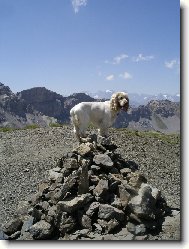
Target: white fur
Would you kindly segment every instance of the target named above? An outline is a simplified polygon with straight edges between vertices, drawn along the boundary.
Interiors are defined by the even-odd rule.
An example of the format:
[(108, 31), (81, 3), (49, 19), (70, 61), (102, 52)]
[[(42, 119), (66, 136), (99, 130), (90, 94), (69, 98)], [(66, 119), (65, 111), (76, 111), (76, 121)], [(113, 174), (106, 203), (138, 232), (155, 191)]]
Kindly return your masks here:
[(99, 128), (100, 135), (103, 136), (107, 136), (108, 134), (108, 129), (113, 123), (114, 122), (119, 111), (126, 106), (125, 110), (129, 109), (128, 108), (129, 103), (128, 96), (125, 92), (121, 92), (113, 94), (110, 101), (100, 102), (82, 102), (73, 107), (70, 111), (71, 119), (74, 126), (74, 132), (76, 136), (79, 140), (83, 137), (87, 137), (85, 133), (90, 122), (91, 123), (92, 123)]

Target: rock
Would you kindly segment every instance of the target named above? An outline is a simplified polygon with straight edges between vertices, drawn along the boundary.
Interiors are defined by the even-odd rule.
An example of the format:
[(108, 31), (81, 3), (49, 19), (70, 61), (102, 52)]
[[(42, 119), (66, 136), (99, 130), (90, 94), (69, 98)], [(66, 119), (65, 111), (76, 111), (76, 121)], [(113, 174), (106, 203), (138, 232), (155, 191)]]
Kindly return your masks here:
[(77, 235), (80, 237), (83, 236), (88, 236), (89, 230), (90, 229), (81, 229), (83, 230), (78, 230), (72, 234)]
[(81, 143), (78, 148), (75, 149), (75, 150), (79, 155), (84, 156), (91, 154), (91, 153), (94, 149), (94, 145), (92, 143), (86, 142), (88, 143)]
[(123, 176), (127, 176), (130, 172), (131, 174), (131, 169), (127, 168), (124, 168), (120, 170), (120, 172)]
[(15, 240), (19, 238), (18, 237), (21, 235), (21, 231), (18, 231), (14, 233), (9, 236), (10, 241), (11, 240)]
[(28, 210), (30, 206), (28, 201), (20, 201), (17, 207), (16, 214), (19, 216), (27, 216), (28, 214)]
[(57, 205), (54, 205), (50, 207), (46, 216), (44, 216), (44, 218), (48, 223), (53, 224), (54, 224), (56, 227), (59, 222), (60, 218), (60, 217), (62, 213), (63, 212), (59, 212), (57, 209)]
[(18, 231), (20, 231), (23, 224), (23, 220), (22, 222), (21, 218), (16, 218), (12, 220), (4, 225), (3, 228), (4, 233), (7, 233), (5, 234), (10, 235)]
[(129, 183), (128, 181), (129, 185), (135, 188), (140, 188), (140, 187), (142, 183), (146, 183), (147, 181), (146, 179), (141, 173), (137, 172), (131, 172), (128, 177), (128, 174), (127, 177), (129, 181)]
[(54, 171), (60, 173), (61, 171), (61, 167), (56, 167), (52, 169)]
[(47, 211), (49, 207), (49, 203), (47, 201), (43, 201), (35, 205), (35, 208), (39, 210), (42, 210), (43, 212), (47, 212)]
[(30, 209), (28, 213), (32, 216), (34, 217), (34, 223), (38, 221), (40, 221), (42, 215), (42, 211), (37, 209), (35, 206), (34, 208)]
[(108, 204), (100, 204), (99, 206), (98, 217), (101, 219), (109, 220), (114, 218), (118, 221), (123, 222), (125, 217), (125, 216), (124, 212)]
[(108, 191), (108, 180), (104, 180), (103, 179), (99, 180), (99, 181), (97, 185), (93, 191), (93, 194), (98, 197), (102, 197), (102, 198), (106, 196)]
[(101, 234), (103, 230), (101, 226), (97, 223), (93, 223), (93, 227), (95, 227), (95, 232), (99, 234)]
[(45, 194), (47, 191), (49, 187), (49, 183), (47, 182), (41, 182), (38, 187), (38, 191), (43, 194)]
[(33, 225), (34, 221), (34, 217), (31, 217), (31, 216), (25, 221), (24, 221), (21, 231), (22, 235), (24, 232), (28, 232), (31, 226)]
[(118, 185), (121, 183), (119, 181), (115, 181), (111, 183), (109, 187), (110, 192), (117, 193)]
[(31, 233), (29, 232), (25, 232), (21, 233), (20, 237), (16, 239), (18, 240), (25, 241), (29, 240), (30, 241), (34, 239)]
[(97, 212), (98, 212), (99, 207), (100, 203), (98, 202), (93, 202), (87, 207), (86, 212), (86, 214), (90, 217), (91, 217)]
[(135, 236), (135, 240), (141, 241), (146, 240), (148, 239), (148, 235), (137, 235), (139, 236)]
[(111, 174), (111, 172), (108, 176), (109, 181), (110, 179), (110, 184), (114, 182), (117, 182), (118, 185), (122, 183), (123, 177), (119, 174)]
[(156, 202), (161, 196), (161, 191), (160, 190), (156, 188), (152, 188), (152, 195)]
[(111, 206), (115, 207), (119, 209), (123, 208), (122, 207), (122, 204), (120, 199), (119, 199), (117, 195), (114, 194), (113, 196), (112, 194), (111, 203), (110, 202)]
[(69, 198), (69, 199), (64, 201), (60, 201), (57, 203), (58, 209), (63, 211), (66, 212), (71, 213), (82, 207), (88, 203), (88, 202), (92, 201), (94, 197), (90, 194), (89, 193), (85, 194), (82, 194), (81, 196)]
[(68, 194), (75, 185), (76, 183), (76, 177), (73, 177), (71, 174), (67, 179), (66, 177), (64, 184), (59, 188), (57, 188), (53, 191), (48, 192), (45, 196), (52, 204), (56, 204), (57, 202), (62, 200), (66, 197), (67, 197)]
[(7, 236), (1, 228), (0, 229), (0, 240), (8, 240), (9, 236), (8, 238), (8, 234)]
[(35, 205), (42, 200), (42, 193), (40, 192), (38, 192), (34, 194), (29, 198), (28, 202), (34, 206)]
[(115, 219), (110, 219), (112, 220), (107, 221), (100, 219), (97, 220), (97, 221), (99, 225), (103, 228), (105, 233), (109, 233), (113, 232), (113, 230), (119, 226), (119, 222)]
[(131, 209), (138, 217), (150, 219), (148, 218), (155, 218), (154, 215), (155, 204), (156, 202), (152, 195), (152, 189), (150, 185), (146, 184), (142, 184), (140, 189), (139, 190), (138, 195), (134, 197), (130, 200), (129, 205)]
[(134, 240), (134, 238), (135, 236), (127, 230), (128, 229), (124, 227), (124, 228), (121, 229), (118, 233), (114, 234), (113, 238), (111, 239), (114, 240)]
[(64, 160), (63, 164), (64, 168), (70, 170), (68, 169), (72, 170), (80, 168), (79, 167), (79, 166), (78, 162), (76, 158), (68, 158), (64, 159)]
[(144, 224), (142, 224), (136, 225), (130, 222), (129, 223), (128, 221), (127, 226), (128, 231), (136, 235), (144, 235), (146, 232), (146, 228)]
[(108, 150), (112, 150), (112, 151), (118, 148), (111, 140), (111, 138), (109, 137), (105, 138), (107, 137), (98, 136), (97, 139), (98, 144), (102, 145), (102, 146)]
[(84, 228), (91, 230), (92, 228), (92, 222), (91, 218), (87, 215), (83, 214), (85, 215), (83, 215), (79, 218), (81, 226)]
[(78, 193), (79, 195), (84, 194), (89, 192), (89, 183), (88, 168), (88, 162), (86, 160), (82, 160), (82, 164), (80, 172), (79, 180), (78, 185)]
[(98, 164), (96, 165), (104, 166), (108, 168), (109, 168), (113, 167), (113, 163), (111, 159), (108, 155), (102, 154), (97, 154), (99, 155), (95, 155), (93, 159), (94, 163)]
[(100, 180), (98, 176), (94, 175), (91, 175), (90, 177), (90, 181), (92, 184), (93, 186), (93, 184), (96, 185), (98, 184), (99, 180)]
[(99, 172), (101, 168), (99, 166), (95, 165), (91, 165), (91, 169), (94, 173)]
[(40, 221), (36, 223), (30, 227), (29, 231), (32, 235), (34, 239), (49, 239), (52, 235), (53, 229), (51, 225), (45, 221), (44, 220), (40, 220)]
[(50, 169), (52, 170), (49, 170), (49, 180), (55, 182), (55, 181), (60, 182), (62, 182), (63, 178), (63, 174), (61, 173), (57, 173), (59, 172), (54, 171), (54, 169)]
[(67, 212), (63, 212), (60, 220), (59, 228), (61, 236), (68, 232), (69, 232), (76, 226), (76, 222), (75, 218), (74, 218), (66, 213)]
[(131, 196), (127, 191), (123, 185), (119, 185), (118, 188), (118, 193), (121, 204), (123, 208), (126, 208), (130, 199), (131, 199)]

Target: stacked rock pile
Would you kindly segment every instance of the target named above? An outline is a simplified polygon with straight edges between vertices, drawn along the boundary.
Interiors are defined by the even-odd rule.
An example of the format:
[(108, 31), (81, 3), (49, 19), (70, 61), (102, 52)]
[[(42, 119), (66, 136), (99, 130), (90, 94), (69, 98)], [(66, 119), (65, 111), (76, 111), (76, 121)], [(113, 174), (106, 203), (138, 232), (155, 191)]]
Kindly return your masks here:
[(120, 240), (147, 239), (147, 234), (157, 232), (161, 227), (161, 221), (166, 214), (167, 206), (165, 201), (162, 197), (160, 191), (147, 183), (147, 179), (140, 172), (137, 164), (132, 161), (126, 161), (116, 151), (117, 146), (113, 142), (106, 138), (98, 137), (95, 134), (90, 136), (82, 143), (71, 152), (63, 156), (57, 163), (56, 167), (49, 170), (49, 178), (40, 183), (38, 187), (38, 192), (27, 200), (20, 202), (14, 219), (4, 225), (1, 232), (4, 239), (21, 240), (41, 240), (45, 239), (68, 240)]

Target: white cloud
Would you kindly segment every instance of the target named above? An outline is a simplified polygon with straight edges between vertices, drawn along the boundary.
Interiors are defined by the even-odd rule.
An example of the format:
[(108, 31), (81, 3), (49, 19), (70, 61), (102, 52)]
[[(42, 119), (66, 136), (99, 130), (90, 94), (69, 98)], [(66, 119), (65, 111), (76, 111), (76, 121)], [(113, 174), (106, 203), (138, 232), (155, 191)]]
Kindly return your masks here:
[(165, 63), (165, 67), (170, 68), (168, 69), (172, 69), (177, 65), (179, 65), (179, 62), (175, 59), (174, 59), (170, 61), (166, 61)]
[(114, 64), (115, 65), (116, 64), (120, 64), (121, 62), (122, 61), (130, 56), (127, 56), (129, 55), (122, 53), (124, 54), (121, 54), (117, 56), (114, 57), (112, 61), (106, 60), (105, 59), (105, 63)]
[(141, 53), (139, 54), (135, 57), (133, 57), (133, 61), (135, 62), (144, 61), (149, 61), (155, 58), (154, 57), (153, 55), (145, 56)]
[(114, 80), (114, 75), (112, 73), (110, 76), (109, 74), (106, 78), (106, 80), (110, 81), (113, 80)]
[(127, 56), (129, 55), (123, 54), (120, 55), (115, 57), (114, 56), (112, 64), (120, 64), (121, 61), (129, 57)]
[(79, 12), (79, 8), (82, 6), (86, 6), (87, 4), (87, 0), (71, 0), (73, 8), (75, 13), (78, 13)]
[(125, 73), (119, 75), (119, 77), (124, 78), (122, 79), (128, 80), (133, 78), (132, 75), (127, 72), (123, 72)]

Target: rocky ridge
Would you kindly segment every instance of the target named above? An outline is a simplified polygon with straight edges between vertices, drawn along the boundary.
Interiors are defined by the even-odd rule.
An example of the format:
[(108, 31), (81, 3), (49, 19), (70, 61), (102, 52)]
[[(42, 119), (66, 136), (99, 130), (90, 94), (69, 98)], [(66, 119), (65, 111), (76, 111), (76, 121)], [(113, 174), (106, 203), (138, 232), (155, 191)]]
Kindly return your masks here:
[[(16, 94), (12, 93), (9, 87), (5, 86), (0, 82), (0, 127), (24, 128), (26, 125), (35, 124), (42, 127), (48, 126), (50, 124), (55, 123), (66, 124), (70, 123), (70, 117), (69, 110), (75, 105), (81, 102), (92, 102), (97, 100), (83, 93), (76, 93), (66, 97), (49, 90), (44, 87), (36, 87), (22, 91)], [(146, 105), (141, 105), (137, 107), (130, 106), (129, 112), (126, 113), (121, 111), (116, 120), (114, 127), (119, 128), (129, 128), (133, 130), (145, 131), (154, 130), (166, 133), (171, 133), (175, 132), (179, 133), (180, 129), (180, 103), (172, 102), (168, 100), (164, 100), (160, 101), (156, 100), (152, 100)], [(132, 102), (132, 97), (130, 97), (130, 102)]]
[(48, 180), (42, 181), (38, 187), (38, 192), (34, 195), (30, 196), (28, 200), (20, 202), (14, 219), (5, 224), (0, 236), (6, 239), (30, 240), (37, 239), (82, 240), (141, 240), (148, 239), (149, 234), (158, 234), (161, 230), (164, 219), (169, 223), (170, 218), (178, 214), (175, 210), (171, 210), (162, 196), (160, 190), (148, 183), (146, 177), (141, 173), (137, 164), (131, 161), (123, 159), (122, 155), (116, 152), (117, 146), (108, 139), (97, 137), (94, 133), (83, 143), (66, 154), (58, 160), (56, 167), (49, 170)]

